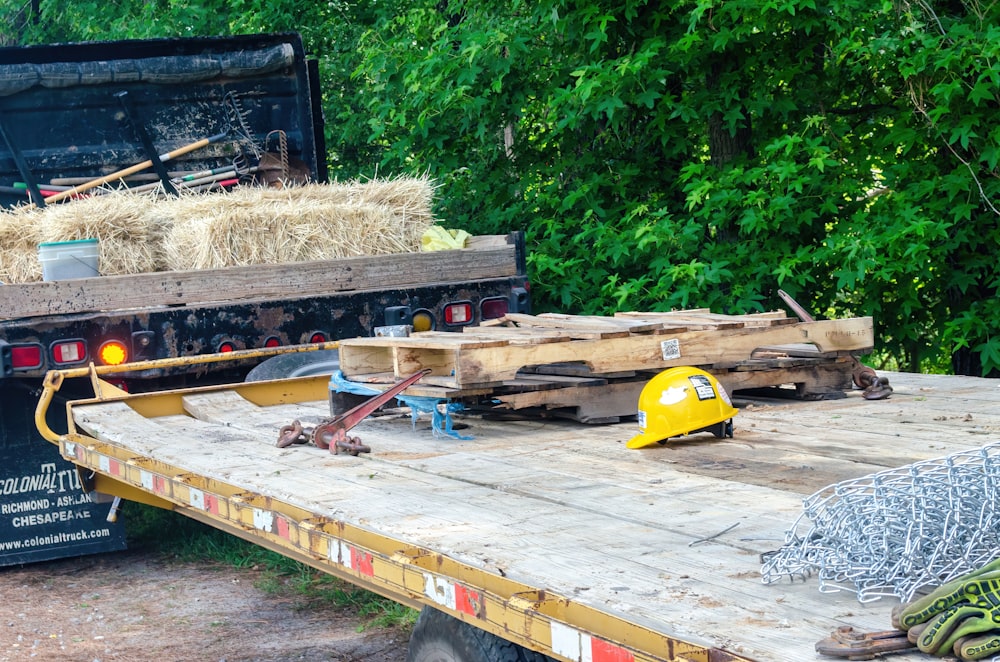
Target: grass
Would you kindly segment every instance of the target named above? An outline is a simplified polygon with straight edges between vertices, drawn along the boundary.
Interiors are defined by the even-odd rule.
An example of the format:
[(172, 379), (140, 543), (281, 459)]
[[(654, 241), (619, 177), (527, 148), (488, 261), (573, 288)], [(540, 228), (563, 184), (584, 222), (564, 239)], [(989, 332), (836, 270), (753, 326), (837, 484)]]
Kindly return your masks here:
[(330, 606), (355, 613), (364, 621), (361, 630), (372, 627), (392, 627), (410, 629), (415, 622), (418, 613), (410, 608), (317, 570), (309, 566), (174, 512), (130, 502), (123, 511), (129, 546), (165, 554), (186, 562), (214, 562), (237, 568), (251, 568), (261, 573), (255, 587), (270, 594), (291, 593), (301, 598), (301, 609), (319, 606)]

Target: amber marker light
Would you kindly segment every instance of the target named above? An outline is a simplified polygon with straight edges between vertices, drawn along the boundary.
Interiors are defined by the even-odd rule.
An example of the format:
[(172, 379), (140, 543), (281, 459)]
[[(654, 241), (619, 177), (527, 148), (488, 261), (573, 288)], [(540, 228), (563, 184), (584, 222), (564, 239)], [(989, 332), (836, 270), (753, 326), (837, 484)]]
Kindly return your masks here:
[(435, 322), (431, 312), (425, 309), (421, 309), (412, 313), (412, 327), (414, 332), (422, 332), (434, 330)]
[(102, 364), (107, 365), (120, 365), (126, 362), (128, 355), (127, 348), (123, 342), (116, 340), (110, 340), (102, 344), (98, 352), (98, 356)]

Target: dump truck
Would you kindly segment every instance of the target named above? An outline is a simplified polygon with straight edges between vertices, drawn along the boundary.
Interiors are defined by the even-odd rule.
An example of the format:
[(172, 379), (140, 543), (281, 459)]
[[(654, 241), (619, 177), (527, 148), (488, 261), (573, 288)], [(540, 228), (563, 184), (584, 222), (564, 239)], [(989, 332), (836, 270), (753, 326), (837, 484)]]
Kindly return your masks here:
[[(900, 563), (906, 557), (920, 567), (919, 546), (939, 538), (928, 522), (895, 541), (900, 556), (878, 558), (878, 545), (895, 539), (911, 509), (899, 507), (907, 493), (934, 492), (916, 482), (922, 473), (941, 484), (956, 452), (979, 458), (1000, 427), (996, 388), (984, 379), (885, 372), (894, 389), (890, 398), (870, 399), (851, 382), (854, 358), (874, 343), (871, 318), (804, 322), (775, 313), (734, 317), (697, 310), (609, 317), (513, 314), (462, 335), (431, 332), (340, 340), (338, 369), (322, 374), (133, 394), (117, 389), (108, 376), (162, 367), (179, 359), (117, 367), (88, 366), (48, 373), (36, 420), (44, 436), (87, 477), (85, 489), (168, 508), (422, 611), (410, 640), (408, 660), (713, 661), (862, 659), (900, 647), (897, 660), (923, 659), (890, 624), (890, 610), (901, 598), (859, 574)], [(695, 363), (733, 390), (733, 437), (694, 433), (639, 449), (627, 448), (638, 428), (633, 407), (651, 375)], [(851, 524), (801, 528), (805, 503), (821, 504), (829, 513), (839, 498), (859, 513), (877, 510), (871, 496), (890, 487), (898, 491), (894, 509), (857, 528), (865, 553), (852, 572), (763, 572), (775, 553), (804, 546), (792, 555), (804, 564)], [(67, 433), (45, 428), (52, 399), (73, 379), (90, 382), (93, 394), (62, 406)], [(984, 506), (974, 495), (983, 478), (954, 486), (973, 511)]]
[[(179, 358), (179, 362), (125, 375), (116, 385), (133, 392), (241, 380), (274, 348), (318, 344), (412, 327), (455, 331), (512, 312), (530, 312), (523, 235), (469, 237), (462, 248), (214, 268), (108, 274), (76, 245), (90, 240), (79, 237), (38, 247), (44, 279), (0, 285), (0, 566), (120, 549), (125, 543), (122, 523), (106, 521), (107, 508), (81, 491), (77, 472), (40, 440), (32, 418), (44, 375), (54, 369)], [(316, 61), (307, 56), (296, 33), (0, 48), (0, 206), (69, 212), (87, 196), (124, 184), (138, 196), (140, 187), (157, 187), (165, 200), (203, 187), (279, 186), (328, 182), (324, 128)], [(268, 365), (271, 376), (302, 374), (337, 357), (330, 349)], [(199, 356), (247, 349), (262, 352), (235, 362), (194, 362)], [(13, 220), (9, 240), (27, 235)], [(0, 265), (6, 270), (15, 259), (5, 252)]]

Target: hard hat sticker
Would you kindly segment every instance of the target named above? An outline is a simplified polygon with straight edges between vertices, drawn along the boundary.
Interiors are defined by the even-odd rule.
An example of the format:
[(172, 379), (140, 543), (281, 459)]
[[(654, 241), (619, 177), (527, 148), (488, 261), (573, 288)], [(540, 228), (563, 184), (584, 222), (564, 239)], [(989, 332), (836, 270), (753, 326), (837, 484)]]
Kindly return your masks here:
[(689, 379), (693, 386), (699, 400), (711, 400), (716, 398), (716, 393), (709, 379), (703, 375), (690, 375)]
[(663, 405), (672, 405), (683, 401), (686, 397), (686, 393), (687, 389), (675, 387), (672, 386), (662, 391), (658, 402)]

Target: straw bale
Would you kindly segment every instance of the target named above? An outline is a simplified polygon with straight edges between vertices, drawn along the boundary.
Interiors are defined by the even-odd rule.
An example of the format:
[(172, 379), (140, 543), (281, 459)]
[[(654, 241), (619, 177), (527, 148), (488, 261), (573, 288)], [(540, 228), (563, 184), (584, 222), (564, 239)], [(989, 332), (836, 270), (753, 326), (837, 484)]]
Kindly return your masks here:
[(38, 255), (38, 236), (37, 229), (40, 218), (40, 211), (22, 206), (10, 209), (4, 209), (0, 215), (0, 283), (20, 283), (33, 282), (42, 280), (42, 270)]
[(402, 178), (353, 181), (272, 188), (238, 187), (229, 192), (212, 194), (185, 193), (173, 198), (116, 189), (40, 209), (14, 208), (0, 213), (0, 281), (14, 283), (40, 280), (42, 272), (37, 255), (37, 243), (98, 238), (102, 275), (132, 274), (166, 270), (192, 270), (419, 251), (421, 234), (434, 223), (432, 208), (435, 187), (428, 178)]
[(421, 234), (434, 222), (432, 211), (433, 187), (428, 179), (399, 179), (291, 186), (280, 189), (266, 188), (237, 188), (227, 193), (211, 196), (182, 196), (172, 202), (173, 223), (164, 243), (166, 267), (173, 270), (203, 269), (242, 265), (265, 264), (391, 253), (419, 251)]
[(223, 267), (281, 263), (300, 260), (306, 246), (320, 238), (309, 235), (311, 228), (299, 222), (300, 207), (288, 203), (270, 190), (248, 188), (211, 196), (182, 196), (173, 202), (174, 222), (164, 242), (165, 264), (171, 270), (211, 269)]
[(114, 191), (61, 204), (48, 205), (44, 210), (38, 230), (40, 242), (55, 242), (94, 238), (99, 240), (100, 270), (103, 275), (133, 274), (156, 271), (162, 262), (161, 253), (164, 220), (151, 212), (159, 203), (153, 195), (120, 191)]

